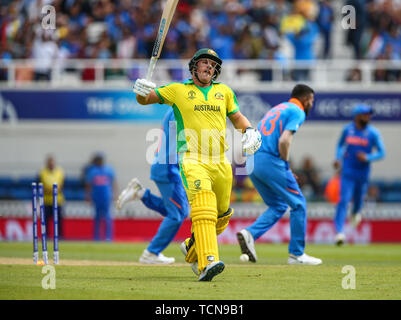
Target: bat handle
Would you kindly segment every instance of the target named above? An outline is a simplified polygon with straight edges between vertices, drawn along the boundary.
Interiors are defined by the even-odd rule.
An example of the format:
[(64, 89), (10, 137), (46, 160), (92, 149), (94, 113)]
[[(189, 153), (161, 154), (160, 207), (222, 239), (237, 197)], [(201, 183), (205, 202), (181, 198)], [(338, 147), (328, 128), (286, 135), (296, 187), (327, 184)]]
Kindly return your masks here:
[(151, 81), (154, 69), (155, 69), (155, 66), (158, 59), (157, 58), (152, 56), (151, 60), (150, 61), (146, 77), (146, 80)]

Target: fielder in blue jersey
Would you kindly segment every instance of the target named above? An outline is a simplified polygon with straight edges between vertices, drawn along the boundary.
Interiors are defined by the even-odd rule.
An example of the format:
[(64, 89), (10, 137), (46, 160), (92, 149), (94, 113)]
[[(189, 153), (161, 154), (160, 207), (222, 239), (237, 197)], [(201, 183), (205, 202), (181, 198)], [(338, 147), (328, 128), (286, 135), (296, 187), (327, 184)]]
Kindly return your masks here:
[(318, 265), (322, 263), (321, 259), (312, 257), (304, 253), (307, 217), (306, 212), (306, 201), (288, 163), (290, 146), (294, 135), (302, 124), (313, 105), (314, 97), (314, 91), (308, 86), (300, 84), (294, 87), (290, 100), (273, 107), (258, 124), (258, 129), (262, 137), (262, 142), (261, 146), (254, 156), (247, 159), (247, 172), (254, 185), (269, 208), (250, 226), (237, 233), (237, 237), (243, 254), (248, 255), (250, 261), (256, 262), (257, 257), (253, 242), (274, 226), (274, 225), (285, 213), (289, 207), (291, 208), (290, 217), (291, 239), (290, 238), (288, 264)]
[(86, 187), (87, 199), (90, 198), (93, 203), (95, 208), (94, 231), (94, 238), (96, 241), (101, 240), (101, 220), (105, 222), (106, 229), (105, 236), (105, 241), (112, 241), (113, 235), (113, 226), (111, 210), (111, 206), (117, 187), (114, 170), (112, 166), (105, 163), (103, 154), (99, 153), (94, 158), (93, 163), (86, 173), (85, 182)]
[(335, 169), (341, 169), (340, 199), (336, 209), (334, 223), (336, 234), (335, 241), (337, 245), (343, 244), (345, 240), (344, 227), (347, 215), (348, 204), (353, 200), (353, 207), (351, 213), (351, 223), (355, 228), (360, 222), (362, 217), (360, 212), (362, 208), (364, 198), (367, 192), (368, 187), (371, 162), (385, 158), (385, 148), (378, 130), (369, 124), (372, 113), (372, 109), (369, 105), (359, 104), (354, 107), (352, 114), (354, 121), (344, 127), (337, 146), (336, 157), (334, 164)]
[(166, 257), (161, 253), (171, 242), (178, 231), (189, 212), (189, 206), (185, 190), (183, 186), (179, 170), (178, 155), (176, 148), (176, 124), (172, 108), (166, 114), (163, 121), (162, 135), (159, 141), (159, 146), (152, 165), (150, 178), (155, 182), (162, 196), (153, 195), (149, 189), (144, 189), (137, 178), (132, 179), (127, 188), (122, 191), (117, 202), (117, 208), (121, 209), (124, 204), (132, 200), (140, 199), (145, 206), (160, 213), (164, 218), (156, 234), (153, 238), (148, 247), (144, 251), (139, 261), (148, 264), (170, 264), (176, 260), (172, 257)]

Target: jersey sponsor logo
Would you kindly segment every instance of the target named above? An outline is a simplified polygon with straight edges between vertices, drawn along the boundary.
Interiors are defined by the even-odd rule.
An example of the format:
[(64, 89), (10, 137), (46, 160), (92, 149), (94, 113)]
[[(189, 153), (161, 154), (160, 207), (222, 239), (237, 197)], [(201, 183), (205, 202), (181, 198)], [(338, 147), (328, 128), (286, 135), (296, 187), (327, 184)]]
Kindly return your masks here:
[(194, 111), (207, 111), (220, 112), (220, 106), (216, 105), (195, 105), (194, 107)]
[(188, 99), (192, 100), (196, 98), (196, 92), (192, 90), (188, 92)]
[(93, 181), (93, 185), (96, 186), (106, 186), (110, 184), (110, 181), (108, 176), (102, 175), (98, 175), (94, 177)]
[(195, 188), (196, 190), (200, 190), (201, 189), (200, 184), (201, 186), (201, 180), (195, 180), (194, 182)]
[(356, 136), (348, 136), (346, 139), (346, 143), (349, 145), (362, 146), (367, 147), (369, 143), (368, 139), (363, 138)]
[(215, 98), (218, 100), (220, 100), (224, 101), (224, 97), (223, 94), (222, 94), (219, 92), (215, 94)]

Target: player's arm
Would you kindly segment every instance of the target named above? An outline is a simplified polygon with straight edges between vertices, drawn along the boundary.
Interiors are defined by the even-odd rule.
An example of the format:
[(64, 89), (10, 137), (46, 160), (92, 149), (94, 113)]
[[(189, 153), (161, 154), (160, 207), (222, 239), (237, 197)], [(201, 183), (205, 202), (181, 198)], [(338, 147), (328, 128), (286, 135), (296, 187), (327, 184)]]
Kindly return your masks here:
[(344, 154), (345, 150), (345, 146), (346, 130), (343, 130), (339, 140), (337, 144), (336, 151), (336, 156), (333, 166), (336, 170), (340, 168), (341, 164), (341, 160)]
[(378, 152), (368, 155), (367, 160), (370, 161), (376, 161), (385, 158), (386, 154), (385, 147), (380, 135), (377, 135), (376, 145), (377, 151)]
[(259, 132), (252, 127), (248, 119), (238, 110), (238, 111), (229, 115), (228, 116), (230, 120), (233, 124), (236, 129), (240, 129), (243, 134), (242, 140), (242, 144), (243, 150), (246, 154), (251, 155), (255, 153), (259, 149), (261, 145), (261, 136)]
[(383, 142), (381, 138), (379, 133), (377, 132), (375, 136), (375, 139), (374, 144), (377, 150), (376, 152), (373, 152), (369, 154), (365, 154), (365, 161), (370, 162), (379, 160), (384, 158), (386, 154), (385, 147)]
[(239, 111), (236, 112), (228, 116), (230, 120), (235, 128), (241, 130), (242, 133), (244, 133), (247, 128), (251, 127), (251, 124), (247, 118)]
[(294, 132), (290, 130), (284, 130), (282, 134), (279, 139), (279, 151), (281, 159), (286, 160), (284, 161), (289, 161), (289, 155), (291, 143), (292, 143), (293, 135)]
[(156, 93), (155, 90), (153, 90), (145, 97), (142, 96), (137, 94), (136, 96), (136, 100), (137, 100), (139, 104), (144, 105), (159, 103), (161, 102), (159, 97)]
[(137, 100), (139, 104), (144, 105), (152, 104), (161, 102), (160, 99), (155, 90), (156, 86), (153, 82), (151, 82), (145, 79), (137, 79), (134, 85), (133, 92), (136, 93), (136, 100)]

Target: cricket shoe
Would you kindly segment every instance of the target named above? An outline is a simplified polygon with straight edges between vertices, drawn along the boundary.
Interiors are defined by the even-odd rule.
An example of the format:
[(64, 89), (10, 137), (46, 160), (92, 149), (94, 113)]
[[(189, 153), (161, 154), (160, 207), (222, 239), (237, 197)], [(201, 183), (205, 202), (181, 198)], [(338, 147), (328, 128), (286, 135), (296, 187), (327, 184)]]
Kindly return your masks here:
[(118, 198), (116, 205), (117, 209), (121, 209), (127, 202), (139, 199), (143, 196), (144, 189), (137, 178), (133, 178), (128, 184), (126, 188), (121, 192)]
[(242, 253), (248, 255), (250, 261), (255, 263), (257, 261), (257, 257), (256, 252), (254, 245), (254, 240), (252, 235), (248, 230), (244, 229), (237, 233), (237, 239), (239, 243), (241, 250)]
[(309, 256), (308, 255), (304, 253), (304, 254), (300, 256), (296, 256), (292, 254), (289, 255), (288, 261), (287, 263), (291, 265), (317, 265), (322, 264), (322, 260), (321, 259)]
[[(189, 250), (188, 245), (190, 238), (188, 238), (180, 244), (180, 249), (182, 253), (186, 256), (188, 251)], [(199, 275), (198, 268), (198, 262), (196, 261), (197, 262), (190, 263), (192, 271), (193, 271), (195, 275)]]
[(362, 214), (360, 213), (356, 213), (358, 214), (352, 214), (351, 216), (351, 220), (350, 222), (353, 228), (357, 228), (360, 223), (362, 219)]
[(150, 252), (146, 249), (145, 249), (139, 260), (140, 263), (147, 264), (170, 264), (175, 262), (175, 258), (171, 257), (167, 257), (160, 253), (157, 255)]
[(335, 237), (335, 244), (338, 246), (340, 246), (344, 244), (345, 240), (345, 234), (343, 233), (337, 233)]
[(221, 261), (217, 261), (215, 262), (209, 263), (200, 274), (199, 279), (199, 281), (211, 281), (215, 276), (219, 274), (224, 270), (225, 266), (223, 262)]

